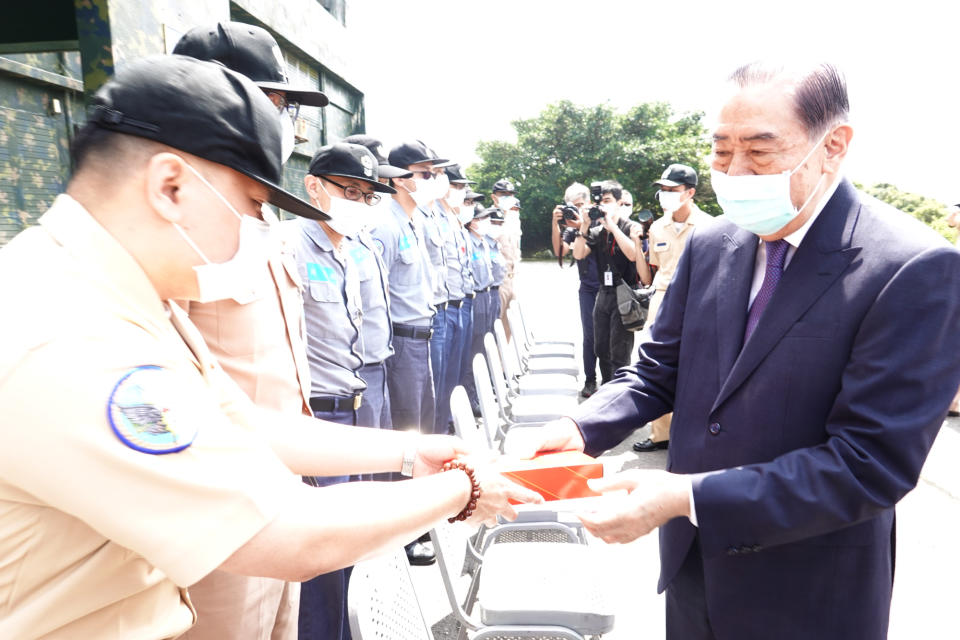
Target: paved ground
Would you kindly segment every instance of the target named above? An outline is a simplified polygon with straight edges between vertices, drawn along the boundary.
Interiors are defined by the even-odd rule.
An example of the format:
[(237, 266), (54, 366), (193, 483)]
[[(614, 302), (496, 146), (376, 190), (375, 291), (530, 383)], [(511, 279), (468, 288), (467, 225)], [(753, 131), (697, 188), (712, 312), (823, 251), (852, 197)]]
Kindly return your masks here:
[[(960, 534), (960, 419), (948, 419), (932, 450), (917, 487), (898, 505), (898, 543), (897, 570), (889, 636), (890, 640), (954, 640), (960, 636), (960, 609), (956, 600), (960, 592), (960, 555), (952, 537)], [(596, 540), (591, 541), (608, 561), (599, 569), (606, 573), (617, 616), (616, 629), (604, 639), (662, 638), (664, 634), (663, 598), (655, 593), (659, 565), (655, 534), (626, 545), (608, 545)], [(578, 282), (575, 268), (560, 270), (554, 262), (523, 262), (517, 287), (527, 315), (542, 334), (561, 335), (579, 339), (579, 315), (576, 293)], [(426, 619), (434, 627), (437, 640), (447, 637), (449, 610), (438, 570), (434, 567), (413, 568), (413, 576)], [(640, 427), (634, 436), (606, 455), (622, 457), (626, 467), (664, 467), (667, 452), (635, 454), (629, 445), (648, 434), (648, 427)]]

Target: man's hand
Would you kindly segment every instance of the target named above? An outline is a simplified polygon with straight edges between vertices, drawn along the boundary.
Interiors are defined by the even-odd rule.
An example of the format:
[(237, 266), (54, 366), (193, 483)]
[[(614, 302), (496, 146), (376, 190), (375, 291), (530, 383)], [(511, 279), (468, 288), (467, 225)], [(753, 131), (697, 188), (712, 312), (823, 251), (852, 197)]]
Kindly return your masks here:
[(689, 502), (690, 481), (688, 477), (659, 470), (647, 470), (635, 469), (604, 478), (587, 480), (590, 488), (601, 493), (627, 489), (629, 494), (618, 499), (612, 497), (595, 511), (576, 514), (590, 533), (609, 543), (626, 543), (645, 535), (675, 517), (690, 517)]
[(637, 224), (631, 226), (629, 237), (636, 243), (640, 246), (640, 242), (644, 236), (644, 229), (642, 225), (635, 225)]
[(602, 225), (606, 231), (611, 232), (616, 225), (616, 220), (614, 219), (616, 214), (613, 210), (604, 211), (604, 214), (601, 220)]
[(446, 435), (424, 435), (422, 436), (414, 436), (414, 442), (417, 449), (413, 470), (413, 477), (417, 477), (434, 474), (440, 471), (444, 463), (458, 457), (472, 453), (470, 446), (458, 437)]
[(581, 434), (575, 422), (569, 418), (562, 418), (537, 427), (515, 427), (508, 431), (504, 445), (505, 454), (524, 459), (533, 458), (537, 453), (568, 450), (583, 451), (585, 444)]
[(552, 213), (553, 222), (559, 226), (559, 224), (563, 217), (562, 206), (560, 205), (556, 205)]
[(471, 524), (477, 525), (481, 524), (496, 525), (498, 514), (511, 522), (518, 516), (516, 510), (510, 501), (538, 504), (544, 501), (542, 496), (538, 493), (508, 480), (487, 463), (471, 460), (474, 464), (476, 476), (480, 485), (481, 493), (477, 506), (473, 514), (468, 520)]

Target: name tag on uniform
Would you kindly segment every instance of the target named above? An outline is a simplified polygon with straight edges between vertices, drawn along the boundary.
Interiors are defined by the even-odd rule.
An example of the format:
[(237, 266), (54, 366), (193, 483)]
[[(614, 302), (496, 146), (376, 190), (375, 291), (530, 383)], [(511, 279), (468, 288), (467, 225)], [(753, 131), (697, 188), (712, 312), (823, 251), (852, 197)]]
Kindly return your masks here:
[(657, 242), (654, 246), (654, 250), (659, 252), (660, 251), (664, 251), (668, 249), (669, 245), (670, 244), (666, 241), (659, 241), (661, 242)]
[(607, 286), (613, 286), (613, 276), (612, 272), (608, 271), (604, 272), (604, 285)]

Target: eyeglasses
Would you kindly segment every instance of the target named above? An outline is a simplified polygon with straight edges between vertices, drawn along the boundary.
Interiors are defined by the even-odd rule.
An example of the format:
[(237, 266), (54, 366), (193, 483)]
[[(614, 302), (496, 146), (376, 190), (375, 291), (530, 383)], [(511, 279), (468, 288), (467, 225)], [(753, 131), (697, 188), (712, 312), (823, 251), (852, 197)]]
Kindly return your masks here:
[(295, 120), (298, 116), (300, 106), (299, 102), (293, 101), (289, 101), (283, 94), (269, 90), (266, 94), (277, 108), (280, 113), (286, 110), (291, 119)]
[(353, 201), (359, 201), (361, 200), (370, 206), (375, 206), (380, 202), (381, 196), (376, 193), (365, 193), (357, 187), (350, 185), (345, 186), (333, 181), (326, 177), (321, 178), (342, 189), (344, 194), (345, 199)]

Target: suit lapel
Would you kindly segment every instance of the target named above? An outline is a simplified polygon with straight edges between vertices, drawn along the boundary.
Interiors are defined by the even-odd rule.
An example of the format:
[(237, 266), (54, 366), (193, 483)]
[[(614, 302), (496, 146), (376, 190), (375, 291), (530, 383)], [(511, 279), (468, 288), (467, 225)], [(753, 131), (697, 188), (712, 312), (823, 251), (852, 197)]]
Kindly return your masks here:
[[(765, 312), (755, 330), (736, 358), (714, 403), (713, 410), (720, 406), (750, 375), (790, 329), (836, 280), (859, 252), (859, 248), (849, 246), (859, 208), (853, 187), (844, 180), (808, 232), (787, 268)], [(740, 343), (745, 326), (747, 307), (745, 299), (737, 309), (729, 309), (725, 325), (729, 334), (728, 343)], [(736, 312), (740, 314), (738, 322), (733, 322)], [(731, 333), (736, 326), (738, 334)], [(725, 352), (721, 356), (722, 363)]]
[(720, 385), (727, 378), (740, 351), (747, 318), (746, 312), (749, 296), (753, 267), (756, 257), (758, 241), (756, 236), (742, 229), (738, 229), (730, 234), (724, 234), (723, 243), (717, 275), (718, 296), (717, 303), (718, 371)]

